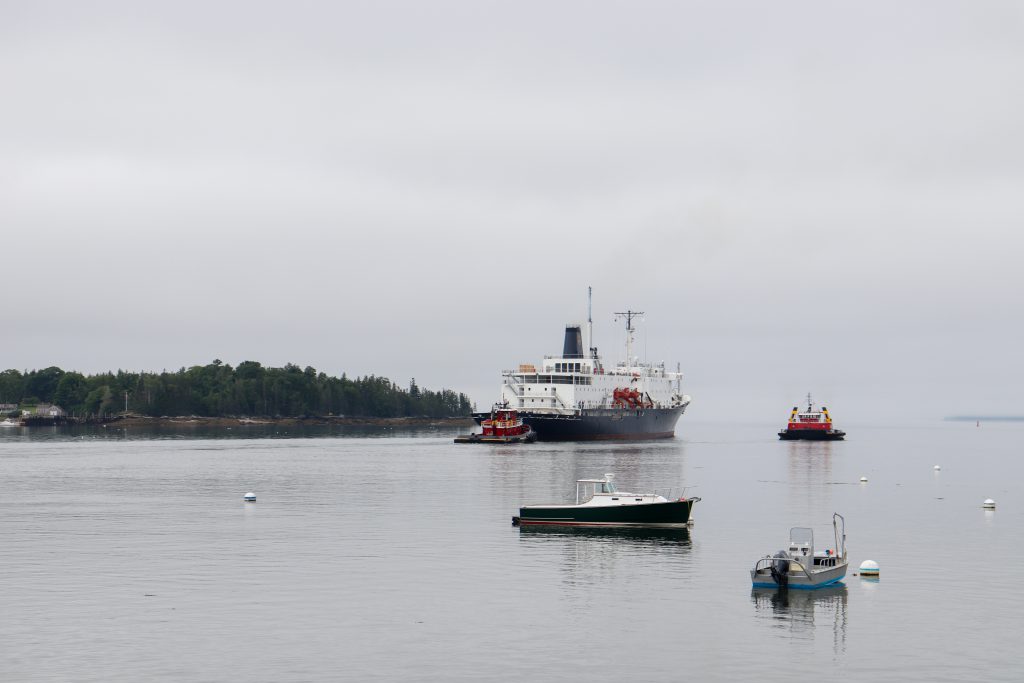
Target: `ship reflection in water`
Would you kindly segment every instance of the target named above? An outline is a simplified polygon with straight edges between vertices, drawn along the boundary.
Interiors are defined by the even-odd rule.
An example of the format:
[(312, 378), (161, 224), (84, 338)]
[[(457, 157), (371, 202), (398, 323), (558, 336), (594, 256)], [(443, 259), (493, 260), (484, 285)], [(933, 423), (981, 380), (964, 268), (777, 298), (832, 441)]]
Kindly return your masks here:
[(845, 584), (813, 590), (783, 590), (764, 588), (753, 588), (750, 593), (756, 616), (766, 621), (770, 627), (789, 637), (814, 639), (831, 627), (834, 652), (845, 652), (847, 625), (847, 602), (848, 590)]
[(787, 512), (792, 520), (813, 520), (820, 510), (829, 510), (834, 508), (835, 486), (850, 483), (837, 481), (833, 470), (834, 446), (838, 450), (841, 445), (828, 441), (789, 441), (784, 443), (787, 451), (787, 483), (789, 491), (787, 498)]

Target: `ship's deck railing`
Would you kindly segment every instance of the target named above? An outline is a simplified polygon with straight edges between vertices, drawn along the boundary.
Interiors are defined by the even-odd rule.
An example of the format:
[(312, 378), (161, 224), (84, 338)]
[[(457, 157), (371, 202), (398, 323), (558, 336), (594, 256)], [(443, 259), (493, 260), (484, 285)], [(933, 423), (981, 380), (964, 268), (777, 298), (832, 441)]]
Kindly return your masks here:
[[(613, 366), (599, 366), (604, 369), (602, 373), (590, 369), (586, 366), (578, 372), (585, 374), (609, 374), (620, 375), (643, 374), (645, 373), (656, 376), (667, 374), (663, 364), (641, 363), (633, 365), (628, 365), (623, 362), (619, 362)], [(577, 358), (558, 355), (544, 355), (543, 360), (578, 360)], [(536, 371), (539, 372), (544, 372), (543, 368)]]
[(538, 404), (523, 404), (522, 409), (537, 409), (558, 408), (557, 402), (566, 410), (578, 413), (582, 410), (593, 410), (602, 409), (624, 415), (628, 413), (641, 412), (650, 408), (679, 407), (687, 402), (671, 401), (640, 408), (627, 407), (615, 404), (610, 397), (606, 397), (602, 400), (589, 400), (579, 401), (570, 407), (560, 395), (556, 394), (526, 396), (521, 387), (506, 385), (517, 398), (529, 398), (542, 403)]
[(555, 370), (548, 370), (541, 368), (531, 372), (526, 372), (519, 370), (502, 370), (502, 375), (518, 375), (528, 377), (541, 375), (545, 376), (549, 375), (568, 376), (574, 375), (590, 377), (602, 373), (597, 373), (581, 371)]
[(590, 375), (567, 373), (521, 373), (513, 371), (502, 371), (503, 377), (517, 384), (552, 384), (575, 385), (592, 385), (594, 376)]
[[(665, 372), (659, 369), (651, 370), (648, 374), (633, 372), (620, 367), (617, 371), (613, 370), (595, 373), (584, 372), (548, 371), (542, 369), (532, 372), (524, 372), (519, 370), (505, 369), (501, 371), (502, 377), (513, 377), (518, 381), (524, 381), (528, 383), (585, 384), (594, 382), (593, 377), (620, 377), (630, 379), (636, 378), (675, 381), (682, 378), (681, 373)], [(539, 380), (540, 377), (550, 377), (554, 380), (550, 382)]]

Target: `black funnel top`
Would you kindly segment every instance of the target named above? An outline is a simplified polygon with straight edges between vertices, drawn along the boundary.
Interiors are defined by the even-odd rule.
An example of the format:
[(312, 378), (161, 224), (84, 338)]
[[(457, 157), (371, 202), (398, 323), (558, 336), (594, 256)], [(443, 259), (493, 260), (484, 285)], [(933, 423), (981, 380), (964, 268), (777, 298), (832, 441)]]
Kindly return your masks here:
[(583, 348), (581, 328), (577, 325), (566, 326), (562, 357), (571, 358), (583, 358)]

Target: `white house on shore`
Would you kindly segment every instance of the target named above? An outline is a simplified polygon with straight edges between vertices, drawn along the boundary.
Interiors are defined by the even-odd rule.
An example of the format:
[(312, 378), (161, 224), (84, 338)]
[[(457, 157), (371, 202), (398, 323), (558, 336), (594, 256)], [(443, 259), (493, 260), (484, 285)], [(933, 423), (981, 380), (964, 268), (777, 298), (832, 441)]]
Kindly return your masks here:
[(33, 415), (47, 417), (61, 417), (65, 416), (65, 410), (54, 404), (45, 404), (41, 403), (33, 407), (25, 407), (21, 408), (23, 416)]

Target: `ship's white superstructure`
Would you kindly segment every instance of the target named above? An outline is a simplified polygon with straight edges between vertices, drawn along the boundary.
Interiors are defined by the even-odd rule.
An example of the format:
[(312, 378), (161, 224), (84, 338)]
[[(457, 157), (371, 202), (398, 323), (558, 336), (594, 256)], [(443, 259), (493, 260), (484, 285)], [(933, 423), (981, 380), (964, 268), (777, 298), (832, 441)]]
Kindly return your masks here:
[(604, 409), (638, 410), (671, 408), (684, 410), (691, 398), (681, 392), (682, 372), (667, 370), (664, 363), (646, 363), (631, 355), (634, 331), (633, 320), (639, 313), (628, 311), (619, 315), (627, 320), (627, 360), (606, 368), (591, 341), (592, 323), (588, 320), (588, 353), (583, 353), (581, 325), (567, 325), (562, 356), (544, 356), (539, 368), (531, 364), (521, 364), (517, 370), (502, 371), (501, 403), (537, 415), (570, 415)]
[(568, 358), (564, 356), (545, 357), (540, 368), (530, 365), (520, 365), (519, 370), (504, 370), (501, 401), (530, 412), (571, 414), (583, 409), (631, 407), (616, 399), (615, 390), (632, 390), (638, 392), (640, 405), (657, 408), (680, 407), (689, 404), (690, 397), (681, 393), (679, 387), (683, 373), (667, 371), (663, 363), (655, 364), (632, 362), (628, 364), (622, 362), (609, 369), (603, 367), (599, 358)]

